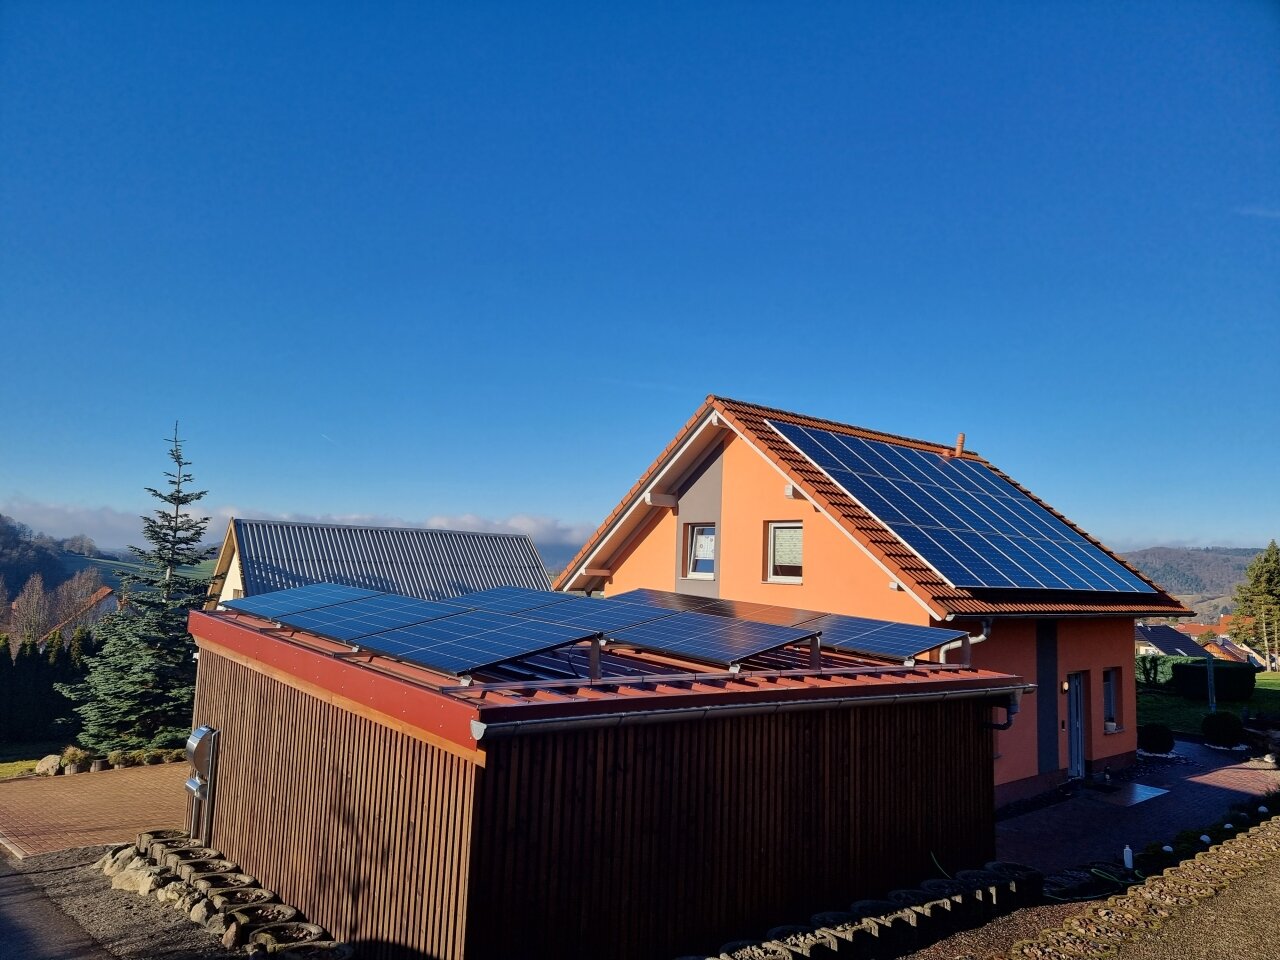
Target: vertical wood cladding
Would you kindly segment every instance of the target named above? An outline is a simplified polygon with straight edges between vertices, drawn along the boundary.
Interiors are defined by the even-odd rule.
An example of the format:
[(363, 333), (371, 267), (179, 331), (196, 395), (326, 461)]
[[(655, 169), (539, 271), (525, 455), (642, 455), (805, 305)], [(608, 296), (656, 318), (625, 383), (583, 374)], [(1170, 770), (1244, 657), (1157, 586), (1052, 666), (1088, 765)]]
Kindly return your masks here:
[(979, 865), (993, 855), (992, 736), (982, 725), (990, 707), (974, 700), (749, 716), (516, 737), (490, 742), (486, 767), (479, 774), (469, 908), (468, 957), (474, 960), (509, 958), (537, 943), (541, 955), (568, 957), (660, 958), (714, 948), (728, 939), (762, 934), (770, 925), (802, 921), (818, 909), (834, 909), (937, 874), (930, 855), (952, 870)]
[(259, 880), (343, 940), (386, 943), (444, 960), (463, 957), (473, 792), (476, 768), (466, 760), (329, 704), (206, 650), (201, 655), (194, 722), (222, 730), (213, 843)]

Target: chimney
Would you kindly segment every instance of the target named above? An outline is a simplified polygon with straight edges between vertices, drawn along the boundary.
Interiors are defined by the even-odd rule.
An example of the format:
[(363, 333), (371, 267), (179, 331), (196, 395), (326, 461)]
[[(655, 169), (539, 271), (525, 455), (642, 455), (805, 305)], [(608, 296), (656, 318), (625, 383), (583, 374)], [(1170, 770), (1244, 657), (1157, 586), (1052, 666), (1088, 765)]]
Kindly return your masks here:
[(964, 451), (965, 435), (962, 431), (958, 434), (953, 456), (958, 457), (962, 456)]

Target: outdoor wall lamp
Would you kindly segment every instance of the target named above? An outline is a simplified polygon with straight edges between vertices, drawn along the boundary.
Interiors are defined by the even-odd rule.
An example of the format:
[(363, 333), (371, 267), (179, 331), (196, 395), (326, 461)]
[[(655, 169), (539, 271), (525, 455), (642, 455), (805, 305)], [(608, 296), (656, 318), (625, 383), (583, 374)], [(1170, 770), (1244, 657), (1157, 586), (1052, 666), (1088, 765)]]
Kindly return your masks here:
[(1069, 691), (1069, 682), (1065, 680), (1061, 683), (1061, 692), (1066, 695)]

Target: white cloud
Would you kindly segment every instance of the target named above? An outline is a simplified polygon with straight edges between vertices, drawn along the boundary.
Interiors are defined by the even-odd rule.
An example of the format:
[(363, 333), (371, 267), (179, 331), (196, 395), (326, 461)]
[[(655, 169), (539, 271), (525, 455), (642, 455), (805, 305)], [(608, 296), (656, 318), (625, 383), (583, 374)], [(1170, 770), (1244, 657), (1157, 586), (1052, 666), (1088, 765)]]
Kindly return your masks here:
[[(231, 517), (273, 520), (385, 526), (438, 528), (484, 532), (525, 534), (540, 546), (580, 547), (594, 529), (593, 525), (569, 523), (552, 517), (522, 514), (499, 518), (471, 514), (431, 516), (422, 520), (411, 520), (396, 516), (364, 513), (328, 514), (282, 513), (224, 505), (206, 507), (203, 512), (209, 516), (208, 540), (220, 541)], [(141, 542), (140, 513), (113, 508), (42, 502), (23, 497), (0, 500), (0, 511), (37, 531), (60, 539), (83, 533), (104, 548), (116, 548)]]
[(1233, 212), (1241, 216), (1265, 219), (1280, 219), (1280, 208), (1276, 208), (1260, 206), (1247, 206), (1234, 208)]

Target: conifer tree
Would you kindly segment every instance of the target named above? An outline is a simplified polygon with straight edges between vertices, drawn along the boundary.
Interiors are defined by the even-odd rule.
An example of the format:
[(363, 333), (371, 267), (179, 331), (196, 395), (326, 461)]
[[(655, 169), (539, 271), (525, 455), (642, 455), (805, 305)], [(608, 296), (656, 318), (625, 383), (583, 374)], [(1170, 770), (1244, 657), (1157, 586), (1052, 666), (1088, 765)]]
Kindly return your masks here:
[[(1239, 640), (1269, 654), (1276, 654), (1280, 621), (1280, 549), (1273, 538), (1265, 549), (1252, 560), (1246, 570), (1244, 581), (1237, 586), (1235, 596), (1237, 607), (1231, 630), (1233, 640)], [(1251, 617), (1253, 622), (1244, 622)]]
[(192, 567), (211, 556), (214, 548), (200, 548), (209, 517), (194, 517), (188, 509), (207, 494), (193, 490), (176, 425), (169, 452), (174, 469), (166, 472), (167, 490), (146, 487), (148, 493), (165, 504), (142, 518), (146, 548), (130, 547), (140, 566), (137, 572), (122, 572), (121, 583), (128, 590), (129, 606), (101, 619), (94, 628), (95, 649), (86, 652), (87, 671), (84, 682), (59, 688), (76, 703), (83, 727), (78, 741), (91, 751), (180, 746), (189, 734), (195, 680), (194, 644), (187, 630), (187, 613), (204, 602), (209, 581), (192, 573)]

